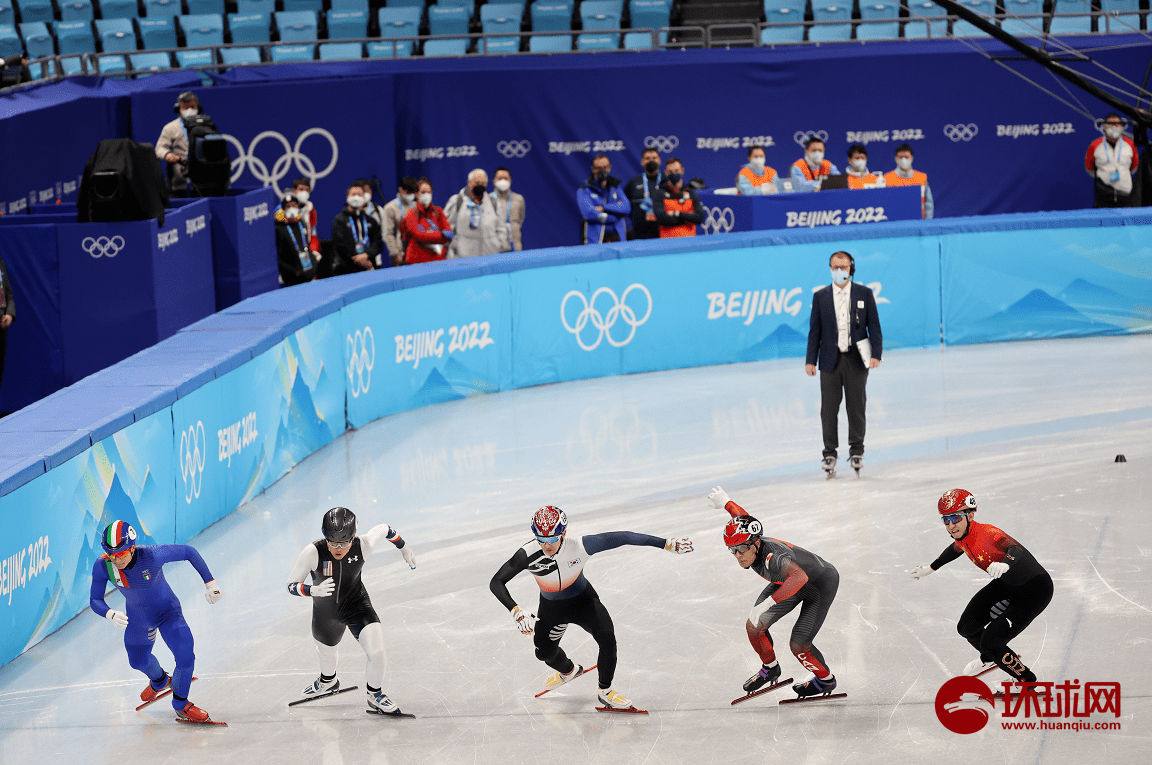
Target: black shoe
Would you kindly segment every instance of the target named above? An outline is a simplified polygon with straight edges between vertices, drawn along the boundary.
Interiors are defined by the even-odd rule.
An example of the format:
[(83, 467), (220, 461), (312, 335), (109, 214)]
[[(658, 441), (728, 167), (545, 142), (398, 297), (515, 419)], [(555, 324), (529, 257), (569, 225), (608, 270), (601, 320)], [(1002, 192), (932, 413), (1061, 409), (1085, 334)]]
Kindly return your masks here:
[(765, 665), (754, 675), (743, 684), (743, 688), (746, 693), (751, 693), (769, 684), (774, 683), (781, 677), (781, 669), (778, 663), (773, 667), (769, 667)]
[(797, 693), (799, 698), (830, 694), (836, 688), (837, 683), (834, 677), (831, 676), (824, 680), (813, 678), (803, 683), (793, 685), (793, 690)]

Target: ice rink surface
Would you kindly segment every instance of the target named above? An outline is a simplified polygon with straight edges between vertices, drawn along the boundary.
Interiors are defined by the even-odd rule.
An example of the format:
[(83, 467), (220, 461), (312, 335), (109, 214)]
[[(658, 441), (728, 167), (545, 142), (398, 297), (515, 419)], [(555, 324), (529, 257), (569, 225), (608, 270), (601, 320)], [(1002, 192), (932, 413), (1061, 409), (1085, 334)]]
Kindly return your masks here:
[[(844, 416), (839, 477), (826, 482), (820, 471), (819, 388), (795, 359), (600, 379), (476, 397), (386, 418), (337, 439), (257, 498), (194, 539), (226, 594), (211, 607), (191, 566), (176, 563), (165, 570), (196, 638), (197, 667), (190, 698), (229, 728), (176, 725), (167, 700), (135, 713), (144, 678), (128, 666), (120, 630), (88, 611), (0, 670), (0, 760), (4, 763), (390, 763), (916, 763), (1145, 763), (1152, 744), (1152, 335), (890, 352), (870, 378), (865, 466), (860, 480), (847, 468)], [(940, 493), (955, 486), (970, 489), (980, 502), (976, 520), (999, 526), (1029, 548), (1055, 579), (1054, 601), (1012, 645), (1043, 680), (1120, 681), (1123, 702), (1118, 731), (1003, 731), (998, 708), (984, 730), (964, 737), (947, 731), (934, 715), (935, 692), (975, 655), (954, 628), (963, 607), (989, 577), (964, 558), (917, 582), (906, 571), (933, 560), (950, 542), (935, 510)], [(549, 673), (487, 587), (495, 570), (529, 539), (529, 516), (544, 503), (567, 511), (572, 535), (622, 529), (694, 539), (695, 553), (677, 556), (652, 548), (626, 547), (596, 555), (584, 570), (614, 618), (620, 657), (615, 686), (651, 715), (607, 715), (594, 711), (596, 678), (582, 678), (542, 699), (533, 698)], [(764, 581), (737, 565), (720, 540), (727, 514), (710, 507), (704, 495), (716, 483), (765, 523), (767, 534), (815, 551), (840, 570), (840, 591), (816, 641), (849, 698), (839, 703), (778, 706), (788, 688), (734, 707), (729, 704), (759, 664), (742, 625)], [(362, 690), (288, 709), (319, 671), (310, 631), (310, 602), (286, 593), (287, 574), (302, 547), (318, 537), (321, 513), (336, 504), (356, 511), (363, 529), (385, 521), (401, 532), (417, 552), (415, 571), (387, 544), (365, 568), (365, 580), (384, 627), (388, 657), (385, 691), (416, 720), (389, 720), (364, 714), (364, 653), (349, 634), (340, 646), (340, 679)], [(809, 676), (785, 647), (794, 614), (773, 628), (785, 677)], [(595, 662), (595, 643), (574, 626), (561, 645), (585, 666)], [(525, 572), (510, 587), (521, 605), (535, 607), (537, 588)], [(171, 654), (158, 642), (156, 656), (171, 670)]]

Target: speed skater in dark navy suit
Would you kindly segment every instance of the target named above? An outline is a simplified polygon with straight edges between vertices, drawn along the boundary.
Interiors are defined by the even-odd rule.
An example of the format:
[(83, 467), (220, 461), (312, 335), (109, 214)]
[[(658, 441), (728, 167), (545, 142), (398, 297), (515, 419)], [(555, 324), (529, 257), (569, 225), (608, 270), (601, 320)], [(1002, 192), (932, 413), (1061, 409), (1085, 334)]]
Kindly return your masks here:
[[(495, 574), (490, 583), (490, 590), (510, 612), (515, 623), (524, 635), (534, 635), (535, 656), (556, 671), (545, 683), (545, 691), (551, 690), (583, 674), (583, 667), (573, 662), (558, 644), (570, 624), (576, 624), (589, 633), (598, 645), (599, 701), (607, 708), (628, 710), (634, 709), (630, 700), (612, 688), (617, 661), (617, 646), (612, 619), (592, 585), (584, 576), (583, 569), (592, 555), (626, 545), (655, 547), (679, 554), (692, 552), (692, 541), (686, 538), (663, 538), (627, 531), (618, 531), (567, 538), (567, 514), (550, 504), (535, 512), (530, 528), (536, 538), (520, 548)], [(533, 575), (540, 589), (539, 617), (519, 607), (507, 589), (507, 583), (525, 569)]]
[(813, 673), (813, 677), (792, 687), (800, 698), (830, 694), (838, 685), (822, 654), (813, 642), (825, 619), (838, 590), (839, 574), (832, 565), (817, 555), (787, 542), (763, 536), (763, 525), (743, 508), (731, 500), (723, 489), (715, 487), (707, 497), (715, 508), (726, 510), (732, 518), (724, 529), (724, 542), (742, 568), (751, 569), (769, 582), (757, 599), (746, 621), (748, 639), (762, 661), (762, 668), (743, 684), (744, 692), (751, 693), (768, 684), (777, 682), (782, 673), (768, 628), (799, 605), (801, 610), (790, 636), (789, 648), (803, 666)]
[[(360, 577), (367, 558), (386, 540), (395, 546), (411, 569), (416, 567), (415, 554), (398, 533), (387, 524), (380, 524), (357, 536), (356, 516), (348, 508), (336, 507), (326, 512), (321, 523), (322, 538), (307, 545), (301, 552), (290, 574), (287, 587), (290, 594), (313, 599), (312, 632), (320, 662), (321, 676), (303, 691), (304, 697), (313, 697), (339, 690), (340, 684), (336, 676), (338, 645), (346, 628), (360, 644), (367, 657), (366, 679), (368, 712), (399, 715), (401, 710), (381, 691), (386, 663), (383, 629)], [(311, 584), (304, 583), (310, 574)]]
[[(105, 552), (93, 565), (90, 604), (93, 612), (125, 630), (124, 641), (130, 665), (148, 676), (150, 683), (139, 696), (147, 704), (171, 689), (173, 707), (180, 719), (201, 724), (210, 721), (209, 714), (187, 700), (195, 663), (193, 635), (183, 616), (180, 602), (166, 581), (163, 572), (163, 565), (181, 560), (190, 562), (205, 583), (208, 604), (218, 603), (223, 594), (198, 551), (187, 545), (136, 545), (137, 533), (130, 524), (117, 519), (104, 530), (100, 541)], [(173, 654), (175, 665), (170, 677), (152, 653), (157, 631)], [(113, 584), (125, 597), (125, 611), (110, 609), (105, 600), (108, 583)]]
[(1009, 641), (1019, 635), (1051, 603), (1054, 587), (1050, 575), (1026, 548), (999, 528), (972, 520), (977, 507), (976, 498), (963, 488), (946, 491), (938, 502), (938, 510), (947, 531), (954, 541), (930, 564), (917, 566), (910, 573), (913, 578), (920, 579), (965, 554), (972, 562), (991, 576), (992, 580), (974, 596), (960, 617), (956, 630), (981, 654), (964, 668), (964, 675), (980, 675), (997, 665), (1017, 682), (1036, 682), (1036, 676), (1009, 646)]

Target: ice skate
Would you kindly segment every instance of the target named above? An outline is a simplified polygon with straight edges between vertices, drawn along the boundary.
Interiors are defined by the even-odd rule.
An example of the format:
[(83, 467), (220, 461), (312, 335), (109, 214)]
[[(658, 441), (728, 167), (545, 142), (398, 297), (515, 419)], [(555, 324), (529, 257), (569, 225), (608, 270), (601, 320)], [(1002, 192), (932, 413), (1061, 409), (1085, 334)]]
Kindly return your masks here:
[(176, 710), (177, 717), (176, 720), (183, 723), (227, 726), (227, 723), (219, 721), (213, 721), (205, 710), (198, 708), (190, 701), (185, 703), (184, 708)]
[(611, 689), (599, 689), (598, 696), (601, 706), (596, 707), (597, 711), (630, 713), (643, 714), (647, 714), (647, 711), (636, 708), (628, 698), (617, 692)]
[(797, 694), (797, 698), (781, 700), (780, 704), (804, 703), (840, 699), (844, 698), (848, 695), (844, 693), (833, 694), (832, 691), (836, 688), (837, 684), (834, 677), (830, 676), (823, 680), (813, 677), (803, 683), (793, 685), (793, 689)]
[(991, 671), (997, 667), (996, 663), (991, 661), (984, 661), (981, 656), (970, 661), (963, 670), (962, 675), (975, 677), (979, 677)]
[(371, 714), (397, 718), (414, 718), (415, 715), (403, 713), (388, 696), (381, 691), (373, 692), (369, 691), (367, 694), (367, 701), (368, 707), (365, 712)]
[(544, 689), (546, 691), (551, 691), (572, 680), (584, 673), (583, 667), (578, 664), (574, 664), (573, 669), (567, 674), (558, 671), (546, 679)]
[(171, 691), (171, 676), (165, 672), (162, 678), (162, 683), (158, 689), (150, 682), (140, 694), (141, 701), (145, 704), (149, 704)]
[(315, 698), (324, 695), (332, 694), (340, 689), (340, 683), (338, 678), (334, 677), (330, 680), (325, 681), (322, 676), (316, 679), (312, 684), (302, 690), (303, 696), (307, 699)]
[(823, 458), (822, 465), (822, 469), (824, 470), (826, 479), (830, 479), (836, 476), (835, 468), (837, 460), (835, 456), (828, 456)]
[(768, 684), (773, 684), (781, 677), (781, 669), (778, 662), (775, 666), (769, 667), (766, 665), (762, 666), (760, 670), (746, 681), (743, 685), (743, 690), (747, 693), (753, 693)]
[(860, 473), (862, 466), (862, 455), (853, 455), (848, 460), (849, 464), (854, 470), (857, 476), (860, 477)]

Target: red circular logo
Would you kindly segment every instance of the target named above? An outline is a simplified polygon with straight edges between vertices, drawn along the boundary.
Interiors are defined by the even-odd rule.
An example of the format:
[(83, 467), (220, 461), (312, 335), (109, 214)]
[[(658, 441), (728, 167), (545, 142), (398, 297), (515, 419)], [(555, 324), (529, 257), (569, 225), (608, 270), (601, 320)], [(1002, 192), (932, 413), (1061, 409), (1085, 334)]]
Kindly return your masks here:
[(950, 731), (960, 734), (969, 734), (977, 732), (984, 728), (994, 707), (994, 694), (984, 682), (974, 677), (963, 676), (950, 679), (939, 689), (935, 701), (935, 709), (940, 722)]

